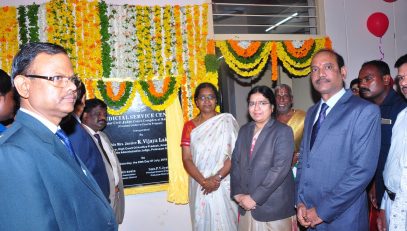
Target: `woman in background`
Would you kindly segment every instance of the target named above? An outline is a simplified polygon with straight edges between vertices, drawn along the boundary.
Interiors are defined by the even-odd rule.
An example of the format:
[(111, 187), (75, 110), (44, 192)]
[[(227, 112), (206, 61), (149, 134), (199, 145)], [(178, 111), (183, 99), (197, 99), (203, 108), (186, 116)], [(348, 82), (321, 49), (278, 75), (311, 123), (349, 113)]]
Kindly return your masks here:
[(240, 205), (239, 210), (240, 218), (238, 230), (243, 231), (291, 231), (292, 227), (292, 219), (295, 214), (294, 203), (294, 180), (292, 176), (291, 163), (294, 150), (294, 146), (293, 133), (291, 128), (273, 118), (273, 113), (276, 104), (274, 95), (271, 89), (266, 86), (256, 86), (249, 92), (247, 100), (249, 113), (253, 121), (246, 124), (240, 129), (232, 157), (231, 182), (231, 195), (236, 201)]
[(197, 117), (185, 123), (183, 130), (181, 143), (183, 164), (190, 177), (189, 194), (191, 215), (193, 230), (198, 231), (214, 231), (218, 230), (227, 231), (237, 230), (237, 206), (235, 202), (230, 199), (230, 182), (229, 173), (231, 165), (231, 156), (234, 146), (238, 130), (238, 124), (232, 115), (227, 113), (218, 114), (215, 109), (219, 101), (219, 94), (215, 86), (209, 83), (201, 83), (196, 89), (194, 96), (195, 103), (200, 111)]

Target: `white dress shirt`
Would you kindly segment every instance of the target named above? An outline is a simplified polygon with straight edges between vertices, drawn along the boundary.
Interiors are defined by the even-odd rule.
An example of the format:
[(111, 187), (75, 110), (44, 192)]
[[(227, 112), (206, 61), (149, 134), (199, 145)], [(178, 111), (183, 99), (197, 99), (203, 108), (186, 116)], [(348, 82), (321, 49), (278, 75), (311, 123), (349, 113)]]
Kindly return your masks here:
[(326, 103), (328, 105), (328, 109), (326, 111), (326, 117), (335, 105), (346, 92), (346, 91), (343, 87), (342, 89), (325, 102), (322, 98), (321, 98), (317, 113), (315, 114), (317, 115), (314, 119), (314, 125), (316, 121), (317, 121), (319, 113), (320, 112), (322, 103)]
[(394, 202), (390, 200), (386, 194), (384, 197), (386, 213), (386, 218), (390, 224), (389, 225), (390, 230), (406, 230), (407, 214), (407, 137), (407, 107), (398, 114), (398, 115), (392, 131), (391, 145), (383, 173), (384, 181), (386, 188), (397, 194)]
[[(108, 161), (110, 161), (112, 169), (115, 182), (115, 186), (118, 186), (119, 181), (118, 168), (117, 169), (118, 164), (114, 155), (115, 155), (112, 151), (110, 147), (110, 140), (106, 140), (104, 135), (101, 135), (99, 131), (97, 132), (96, 132), (85, 124), (82, 124), (89, 132), (92, 137), (94, 137), (95, 134), (99, 134), (100, 138), (102, 142), (103, 148), (105, 151), (109, 159)], [(96, 142), (96, 143), (98, 146), (100, 145)]]

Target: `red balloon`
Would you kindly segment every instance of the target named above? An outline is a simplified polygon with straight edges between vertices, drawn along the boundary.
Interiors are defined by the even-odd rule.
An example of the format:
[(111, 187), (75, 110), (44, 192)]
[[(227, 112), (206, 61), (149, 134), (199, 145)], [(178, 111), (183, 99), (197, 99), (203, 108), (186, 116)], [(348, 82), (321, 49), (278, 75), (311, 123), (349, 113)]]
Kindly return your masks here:
[(383, 0), (386, 2), (395, 2), (397, 0)]
[(380, 12), (376, 12), (372, 14), (371, 14), (368, 19), (367, 22), (367, 27), (370, 32), (377, 37), (381, 37), (385, 34), (387, 30), (389, 25), (389, 21), (388, 17), (384, 14)]

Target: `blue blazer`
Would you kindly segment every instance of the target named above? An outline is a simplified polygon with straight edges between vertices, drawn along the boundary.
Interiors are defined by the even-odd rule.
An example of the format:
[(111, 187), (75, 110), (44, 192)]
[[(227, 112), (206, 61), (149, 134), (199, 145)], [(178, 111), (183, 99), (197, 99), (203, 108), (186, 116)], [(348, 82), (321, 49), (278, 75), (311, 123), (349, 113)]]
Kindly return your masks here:
[(110, 189), (109, 180), (103, 160), (99, 149), (94, 141), (90, 135), (74, 117), (70, 116), (67, 121), (65, 121), (61, 124), (61, 128), (65, 131), (69, 138), (76, 154), (90, 171), (92, 175), (95, 179), (106, 198), (109, 202)]
[(366, 188), (373, 176), (377, 165), (380, 147), (380, 112), (377, 106), (353, 95), (348, 90), (339, 100), (327, 116), (322, 124), (312, 149), (310, 151), (310, 138), (314, 120), (317, 115), (319, 103), (309, 108), (305, 121), (303, 138), (300, 150), (300, 155), (296, 181), (297, 189), (297, 203), (304, 203), (308, 209), (314, 207), (320, 217), (324, 222), (317, 226), (316, 230), (368, 230), (368, 209)]
[(84, 174), (81, 168), (68, 152), (66, 148), (56, 135), (35, 118), (23, 112), (19, 111), (13, 124), (0, 138), (0, 203), (2, 212), (0, 214), (0, 230), (10, 230), (17, 231), (30, 230), (53, 231), (74, 231), (117, 230), (114, 213), (92, 176)]

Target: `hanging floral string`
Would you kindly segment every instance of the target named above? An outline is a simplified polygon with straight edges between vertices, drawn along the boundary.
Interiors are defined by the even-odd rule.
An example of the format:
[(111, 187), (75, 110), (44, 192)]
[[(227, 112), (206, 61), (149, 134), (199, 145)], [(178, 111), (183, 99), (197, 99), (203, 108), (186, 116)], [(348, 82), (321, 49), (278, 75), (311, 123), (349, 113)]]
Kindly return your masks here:
[(102, 63), (101, 41), (100, 26), (99, 4), (96, 2), (89, 2), (79, 1), (72, 6), (75, 17), (74, 37), (75, 43), (75, 52), (77, 55), (77, 59), (74, 63), (74, 68), (77, 74), (83, 79), (101, 77), (103, 72)]
[(0, 65), (1, 69), (2, 69), (8, 73), (12, 72), (11, 71), (12, 61), (14, 56), (17, 52), (19, 47), (18, 40), (18, 32), (17, 9), (14, 7), (5, 7), (0, 7)]
[(64, 47), (70, 55), (71, 59), (76, 60), (77, 58), (75, 38), (75, 30), (73, 10), (73, 5), (71, 1), (57, 0), (52, 0), (46, 3), (47, 13), (47, 22), (48, 26), (47, 30), (48, 34), (48, 42), (58, 44)]
[(109, 23), (107, 13), (107, 6), (105, 2), (101, 1), (98, 5), (100, 21), (101, 46), (102, 65), (103, 71), (102, 76), (106, 78), (110, 77), (111, 72), (111, 68), (112, 62), (110, 54), (110, 47), (108, 43), (110, 36), (108, 29)]

